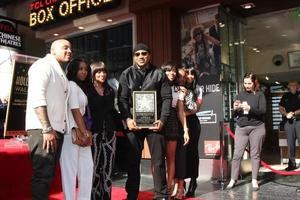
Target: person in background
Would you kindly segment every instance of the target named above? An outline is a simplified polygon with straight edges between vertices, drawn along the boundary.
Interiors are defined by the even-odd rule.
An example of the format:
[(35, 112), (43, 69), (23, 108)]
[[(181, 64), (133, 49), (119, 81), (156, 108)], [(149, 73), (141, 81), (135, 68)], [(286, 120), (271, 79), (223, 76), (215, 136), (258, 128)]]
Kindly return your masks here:
[(61, 149), (63, 141), (63, 135), (66, 131), (68, 120), (67, 118), (68, 112), (69, 82), (64, 71), (65, 64), (70, 61), (72, 55), (70, 42), (64, 39), (60, 39), (52, 42), (49, 54), (35, 62), (30, 68), (28, 72), (28, 91), (26, 113), (26, 128), (29, 139), (29, 143), (30, 153), (33, 171), (32, 184), (32, 200), (43, 200), (48, 199), (48, 196), (50, 183), (55, 174), (55, 170), (56, 164), (59, 159)]
[[(126, 184), (127, 200), (137, 200), (139, 191), (140, 177), (140, 160), (145, 138), (146, 138), (149, 145), (154, 171), (153, 175), (154, 183), (154, 198), (158, 200), (163, 200), (168, 198), (165, 163), (165, 142), (163, 133), (161, 132), (168, 119), (170, 112), (172, 96), (171, 88), (166, 79), (165, 73), (150, 63), (151, 56), (149, 47), (142, 43), (138, 43), (133, 50), (133, 58), (134, 64), (122, 72), (119, 80), (118, 103), (122, 118), (126, 123), (129, 131), (126, 134), (130, 144), (130, 148), (128, 154), (129, 158), (128, 163), (128, 178)], [(158, 120), (154, 122), (154, 127), (150, 129), (143, 129), (139, 128), (133, 118), (131, 110), (132, 106), (132, 95), (134, 91), (156, 91), (157, 99), (157, 106)]]
[(111, 198), (112, 182), (111, 177), (112, 173), (116, 147), (115, 125), (114, 112), (115, 114), (114, 99), (115, 95), (113, 89), (109, 86), (107, 82), (108, 76), (108, 71), (103, 62), (95, 62), (90, 65), (92, 72), (92, 79), (93, 85), (88, 92), (88, 97), (89, 107), (91, 114), (92, 119), (92, 123), (93, 141), (92, 150), (94, 165), (93, 186), (91, 200), (110, 200)]
[(227, 184), (227, 189), (232, 189), (235, 185), (238, 178), (241, 160), (245, 150), (246, 146), (250, 143), (250, 151), (252, 170), (252, 187), (253, 191), (259, 190), (259, 186), (257, 180), (258, 173), (260, 164), (260, 155), (263, 143), (265, 138), (266, 132), (264, 121), (264, 115), (266, 112), (266, 100), (263, 91), (256, 91), (256, 76), (251, 73), (246, 73), (243, 80), (244, 90), (238, 94), (236, 99), (233, 104), (234, 114), (237, 118), (237, 126), (235, 136), (234, 155), (233, 155), (231, 171), (231, 179), (228, 185)]
[(221, 54), (220, 37), (220, 27), (219, 22), (220, 24), (220, 19), (219, 14), (216, 14), (214, 17), (214, 23), (209, 29), (209, 36), (214, 38), (215, 41), (212, 41), (213, 49), (214, 60), (215, 66), (217, 70), (218, 73), (222, 72), (221, 71)]
[(90, 68), (85, 60), (80, 58), (75, 58), (69, 64), (67, 70), (67, 76), (70, 86), (69, 109), (69, 119), (68, 132), (64, 136), (64, 140), (60, 159), (60, 163), (64, 196), (65, 200), (74, 200), (76, 195), (76, 176), (78, 180), (78, 189), (77, 200), (90, 200), (91, 195), (93, 172), (93, 160), (90, 146), (81, 146), (72, 143), (73, 132), (75, 127), (79, 129), (82, 134), (88, 134), (92, 138), (91, 132), (87, 128), (83, 116), (87, 112), (86, 108), (88, 104), (88, 100), (86, 95), (88, 87), (91, 87)]
[[(185, 90), (181, 89), (178, 85), (178, 67), (173, 63), (169, 62), (161, 67), (161, 68), (165, 73), (172, 90), (172, 106), (170, 111), (170, 115), (167, 121), (166, 125), (164, 129), (166, 144), (166, 151), (167, 169), (167, 173), (168, 177), (167, 182), (169, 194), (173, 193), (175, 170), (175, 157), (178, 137), (183, 137), (185, 146), (189, 141), (189, 136), (184, 109), (184, 104)], [(183, 130), (183, 134), (181, 133)]]
[(210, 56), (209, 51), (209, 43), (205, 35), (203, 28), (200, 28), (200, 30), (195, 32), (193, 37), (195, 53), (195, 59), (196, 67), (200, 72), (201, 73), (205, 73), (210, 74), (211, 72), (211, 67), (212, 65)]
[(279, 112), (283, 115), (284, 123), (284, 129), (287, 135), (288, 149), (288, 155), (289, 159), (288, 166), (285, 170), (287, 171), (291, 171), (297, 169), (295, 158), (296, 147), (295, 142), (296, 144), (296, 138), (298, 139), (298, 143), (300, 143), (300, 93), (298, 90), (299, 86), (297, 81), (293, 80), (291, 80), (288, 84), (289, 92), (283, 95), (279, 104)]

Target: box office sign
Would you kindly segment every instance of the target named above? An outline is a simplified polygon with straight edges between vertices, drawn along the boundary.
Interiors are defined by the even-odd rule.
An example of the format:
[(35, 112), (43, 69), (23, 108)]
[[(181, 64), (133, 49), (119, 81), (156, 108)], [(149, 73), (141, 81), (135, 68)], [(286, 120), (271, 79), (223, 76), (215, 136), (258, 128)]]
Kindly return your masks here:
[(37, 0), (30, 4), (29, 7), (30, 9), (29, 24), (31, 28), (36, 28), (46, 24), (52, 23), (65, 18), (73, 17), (77, 17), (85, 15), (95, 13), (93, 12), (103, 11), (109, 9), (114, 8), (120, 5), (121, 0)]
[(17, 30), (16, 25), (15, 23), (11, 21), (6, 19), (0, 18), (0, 45), (14, 48), (19, 49), (23, 48), (22, 47), (22, 38), (21, 36), (17, 34)]

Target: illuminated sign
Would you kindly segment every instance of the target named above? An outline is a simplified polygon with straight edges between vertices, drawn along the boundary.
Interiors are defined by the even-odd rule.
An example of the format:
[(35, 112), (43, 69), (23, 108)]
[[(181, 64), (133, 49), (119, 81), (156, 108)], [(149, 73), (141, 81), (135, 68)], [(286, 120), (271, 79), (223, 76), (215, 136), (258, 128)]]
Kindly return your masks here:
[(22, 38), (21, 36), (17, 34), (16, 24), (13, 22), (9, 20), (0, 18), (0, 45), (14, 48), (21, 49), (22, 47)]
[(70, 17), (75, 17), (90, 14), (95, 12), (102, 11), (107, 9), (114, 8), (119, 5), (121, 0), (37, 0), (29, 5), (30, 13), (29, 20), (29, 24), (31, 28), (35, 28), (42, 25), (57, 21), (57, 20)]

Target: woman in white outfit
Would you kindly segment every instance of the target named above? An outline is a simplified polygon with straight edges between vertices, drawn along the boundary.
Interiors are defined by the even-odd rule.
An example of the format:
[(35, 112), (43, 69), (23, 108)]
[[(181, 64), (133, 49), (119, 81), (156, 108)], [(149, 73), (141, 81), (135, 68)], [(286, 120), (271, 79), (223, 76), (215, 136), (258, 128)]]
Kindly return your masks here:
[(68, 66), (67, 78), (69, 79), (70, 83), (69, 111), (68, 134), (65, 134), (60, 160), (62, 179), (62, 183), (65, 200), (72, 200), (76, 199), (76, 177), (78, 181), (78, 189), (77, 200), (90, 200), (91, 196), (93, 169), (93, 160), (90, 146), (82, 147), (72, 143), (72, 131), (75, 131), (73, 127), (79, 128), (80, 132), (84, 134), (90, 134), (85, 124), (83, 116), (84, 116), (88, 102), (85, 92), (90, 85), (90, 69), (86, 62), (82, 59), (73, 59)]

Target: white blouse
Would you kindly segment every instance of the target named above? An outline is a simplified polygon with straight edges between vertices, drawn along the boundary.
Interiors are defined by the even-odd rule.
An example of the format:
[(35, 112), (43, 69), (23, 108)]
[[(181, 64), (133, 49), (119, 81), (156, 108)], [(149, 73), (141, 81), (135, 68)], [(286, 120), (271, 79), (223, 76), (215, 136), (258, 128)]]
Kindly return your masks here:
[(70, 90), (69, 105), (68, 113), (69, 119), (69, 129), (70, 131), (73, 127), (77, 127), (77, 126), (72, 114), (71, 109), (80, 109), (80, 112), (82, 116), (85, 114), (86, 106), (88, 105), (88, 101), (87, 97), (80, 87), (74, 82), (72, 81), (69, 82), (70, 86)]
[(184, 101), (185, 94), (184, 93), (178, 86), (173, 86), (171, 87), (172, 91), (172, 108), (176, 108), (177, 106), (177, 102), (178, 100), (183, 101)]

